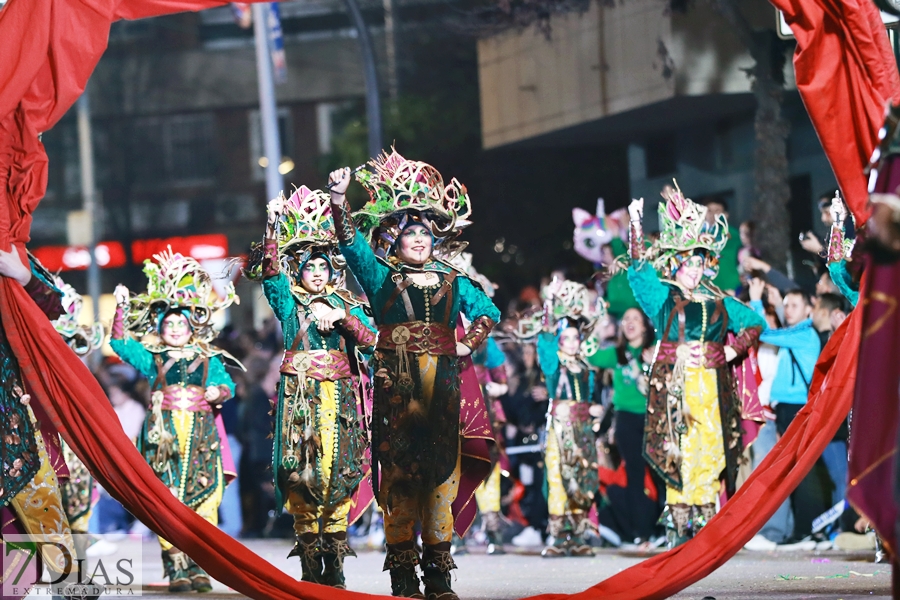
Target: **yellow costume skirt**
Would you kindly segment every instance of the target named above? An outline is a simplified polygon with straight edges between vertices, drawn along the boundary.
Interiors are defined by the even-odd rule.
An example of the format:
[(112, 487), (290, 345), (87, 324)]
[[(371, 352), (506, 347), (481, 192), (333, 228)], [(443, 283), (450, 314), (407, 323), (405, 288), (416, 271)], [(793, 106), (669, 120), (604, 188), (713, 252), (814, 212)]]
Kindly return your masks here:
[[(346, 532), (352, 497), (348, 497), (333, 507), (307, 501), (301, 492), (290, 491), (286, 503), (286, 510), (294, 516), (294, 528), (297, 536), (307, 533), (319, 534), (319, 519), (323, 521), (322, 529), (324, 533)], [(336, 388), (334, 381), (322, 381), (320, 385), (319, 407), (320, 423), (319, 435), (322, 444), (321, 467), (323, 484), (322, 493), (327, 502), (329, 497), (335, 445), (337, 443), (335, 426), (337, 409)]]
[[(222, 499), (225, 486), (222, 463), (220, 457), (218, 468), (218, 483), (215, 491), (193, 510), (212, 525), (218, 526), (218, 509)], [(194, 413), (190, 411), (172, 410), (172, 421), (176, 432), (179, 451), (190, 447), (190, 437), (193, 429)], [(160, 547), (166, 552), (174, 546), (163, 538), (159, 537)], [(180, 484), (183, 489), (188, 471), (185, 467)]]
[(720, 491), (720, 478), (726, 464), (718, 394), (717, 375), (714, 369), (686, 367), (685, 372), (684, 396), (687, 430), (681, 437), (680, 447), (682, 454), (681, 474), (683, 485), (682, 492), (667, 486), (666, 502), (671, 505), (680, 504), (694, 505), (715, 504)]

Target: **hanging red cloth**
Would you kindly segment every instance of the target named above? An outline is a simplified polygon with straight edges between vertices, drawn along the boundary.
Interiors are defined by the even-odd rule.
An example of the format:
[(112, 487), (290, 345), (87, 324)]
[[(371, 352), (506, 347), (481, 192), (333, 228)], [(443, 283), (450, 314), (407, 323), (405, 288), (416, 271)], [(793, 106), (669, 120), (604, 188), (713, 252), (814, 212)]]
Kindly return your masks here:
[(876, 133), (884, 122), (886, 104), (889, 100), (900, 101), (900, 78), (890, 44), (879, 12), (871, 0), (770, 0), (774, 6), (782, 11), (798, 43), (793, 61), (797, 87), (846, 201), (858, 222), (863, 223), (867, 218), (867, 182), (861, 173), (876, 145)]
[(891, 552), (897, 552), (896, 537), (897, 507), (894, 497), (894, 473), (896, 458), (898, 422), (900, 418), (900, 372), (897, 362), (900, 351), (900, 312), (896, 309), (900, 294), (900, 263), (878, 264), (870, 256), (865, 267), (866, 281), (861, 290), (858, 312), (863, 312), (863, 336), (859, 354), (859, 372), (853, 409), (847, 498), (860, 514), (868, 518)]

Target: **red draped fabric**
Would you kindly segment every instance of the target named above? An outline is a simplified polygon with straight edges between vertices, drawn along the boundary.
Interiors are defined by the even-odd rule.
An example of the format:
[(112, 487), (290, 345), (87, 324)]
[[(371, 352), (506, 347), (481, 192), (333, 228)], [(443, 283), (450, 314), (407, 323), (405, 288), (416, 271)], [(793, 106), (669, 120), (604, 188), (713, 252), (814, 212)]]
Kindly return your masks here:
[[(300, 583), (282, 573), (180, 504), (163, 486), (118, 427), (109, 427), (117, 420), (101, 390), (85, 367), (69, 350), (20, 286), (0, 277), (0, 315), (28, 385), (56, 427), (104, 487), (142, 521), (196, 559), (216, 579), (253, 598), (276, 599), (301, 598), (349, 600), (363, 595)], [(0, 248), (28, 241), (32, 213), (46, 190), (48, 164), (37, 134), (52, 127), (78, 98), (106, 46), (110, 22), (119, 18), (137, 18), (226, 4), (215, 0), (11, 0), (0, 12), (0, 180)], [(852, 396), (861, 323), (860, 311), (854, 311), (823, 352), (811, 390), (810, 401), (765, 461), (724, 508), (691, 543), (637, 565), (576, 596), (580, 598), (664, 598), (709, 574), (735, 554), (769, 517), (812, 466), (848, 412)], [(795, 74), (807, 108), (850, 206), (857, 216), (863, 215), (866, 198), (861, 169), (874, 144), (874, 133), (880, 124), (885, 99), (897, 96), (898, 79), (879, 18), (867, 0), (777, 0), (798, 38)]]
[(850, 462), (849, 467), (850, 480), (847, 491), (847, 497), (856, 510), (869, 519), (892, 553), (896, 550), (896, 536), (897, 504), (893, 501), (897, 435), (900, 416), (900, 372), (897, 365), (900, 354), (900, 312), (896, 309), (900, 295), (900, 263), (878, 264), (869, 257), (865, 270), (867, 281), (861, 290), (859, 308), (863, 313), (863, 331), (859, 355), (860, 375), (857, 382), (856, 397), (853, 408)]
[(886, 104), (890, 100), (900, 101), (900, 77), (879, 11), (870, 0), (769, 0), (782, 11), (797, 40), (794, 68), (797, 87), (845, 198), (858, 222), (865, 222), (868, 202), (867, 183), (862, 173), (876, 144), (876, 133), (884, 121)]

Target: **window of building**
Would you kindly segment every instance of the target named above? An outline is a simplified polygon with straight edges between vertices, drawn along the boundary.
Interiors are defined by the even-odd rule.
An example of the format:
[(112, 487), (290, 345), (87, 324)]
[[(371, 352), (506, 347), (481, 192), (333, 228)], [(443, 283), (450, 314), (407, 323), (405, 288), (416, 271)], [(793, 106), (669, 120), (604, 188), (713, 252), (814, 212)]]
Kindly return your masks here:
[[(262, 136), (262, 128), (259, 110), (248, 111), (248, 123), (250, 151), (250, 166), (254, 181), (260, 182), (265, 181), (265, 170), (260, 164), (260, 160), (265, 154)], [(281, 148), (282, 158), (293, 156), (293, 129), (290, 109), (286, 106), (277, 109), (279, 137)]]
[(214, 137), (214, 116), (209, 113), (142, 118), (135, 122), (132, 140), (132, 155), (137, 160), (136, 177), (139, 183), (152, 186), (162, 183), (171, 184), (198, 184), (211, 182), (215, 174)]
[(714, 142), (713, 146), (714, 158), (714, 164), (717, 169), (726, 169), (732, 166), (734, 162), (734, 128), (729, 120), (725, 119), (717, 122), (714, 128)]
[(646, 170), (648, 178), (654, 178), (666, 176), (674, 174), (677, 170), (676, 139), (674, 134), (667, 134), (648, 139), (644, 145), (645, 149)]

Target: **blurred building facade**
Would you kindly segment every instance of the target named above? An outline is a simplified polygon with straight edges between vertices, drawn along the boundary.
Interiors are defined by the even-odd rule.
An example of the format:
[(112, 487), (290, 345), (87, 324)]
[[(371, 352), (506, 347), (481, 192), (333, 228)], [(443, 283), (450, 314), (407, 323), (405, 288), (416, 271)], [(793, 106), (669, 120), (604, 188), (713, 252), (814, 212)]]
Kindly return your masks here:
[[(136, 289), (144, 285), (139, 256), (131, 251), (135, 241), (207, 234), (225, 234), (228, 256), (245, 255), (251, 242), (261, 238), (265, 220), (265, 187), (255, 59), (252, 31), (239, 29), (229, 7), (112, 25), (109, 48), (89, 81), (96, 173), (101, 209), (100, 239), (119, 242), (126, 252), (125, 267), (103, 271), (103, 291), (108, 293), (120, 281)], [(365, 95), (359, 47), (340, 2), (290, 2), (281, 6), (287, 64), (287, 80), (276, 87), (285, 187), (322, 184), (320, 158), (331, 150), (332, 115), (337, 106)], [(76, 117), (74, 107), (61, 123), (42, 136), (52, 164), (47, 194), (35, 216), (32, 246), (67, 244), (66, 215), (82, 206)], [(83, 273), (71, 272), (64, 277), (82, 290)]]
[[(544, 147), (571, 148), (626, 144), (628, 177), (632, 197), (657, 198), (661, 187), (676, 177), (685, 193), (692, 197), (716, 196), (727, 199), (733, 223), (754, 217), (754, 99), (747, 71), (754, 61), (725, 22), (704, 3), (692, 3), (684, 10), (672, 9), (675, 3), (656, 0), (629, 0), (620, 4), (594, 1), (585, 13), (551, 17), (549, 37), (535, 30), (505, 32), (479, 41), (478, 52), (483, 146), (488, 150)], [(816, 217), (818, 195), (835, 187), (834, 177), (794, 86), (790, 57), (793, 44), (786, 44), (786, 86), (783, 116), (792, 124), (788, 144), (792, 195), (790, 208), (794, 233), (815, 228), (826, 234)], [(739, 7), (754, 28), (775, 29), (776, 13), (769, 4), (745, 1)], [(655, 219), (648, 210), (649, 228)]]

